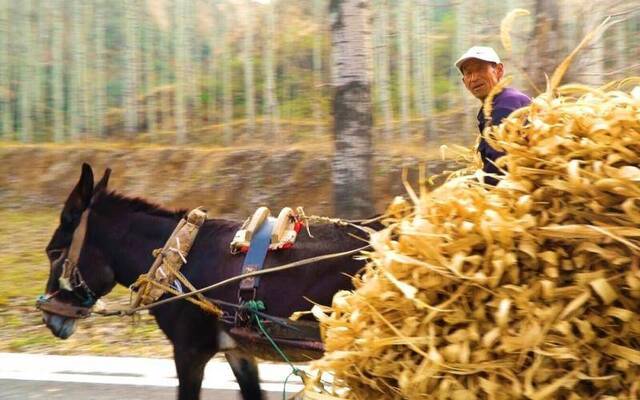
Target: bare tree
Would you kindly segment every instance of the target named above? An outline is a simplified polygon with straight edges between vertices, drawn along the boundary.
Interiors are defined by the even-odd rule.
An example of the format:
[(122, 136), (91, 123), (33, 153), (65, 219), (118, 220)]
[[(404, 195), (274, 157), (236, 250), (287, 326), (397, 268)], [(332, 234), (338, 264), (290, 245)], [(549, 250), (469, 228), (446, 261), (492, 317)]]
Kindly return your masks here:
[(46, 67), (44, 59), (45, 50), (49, 47), (47, 42), (49, 37), (47, 27), (49, 19), (41, 10), (47, 6), (41, 0), (35, 0), (33, 16), (36, 18), (34, 35), (35, 39), (30, 49), (34, 65), (34, 76), (32, 80), (33, 113), (33, 117), (35, 128), (35, 135), (44, 136), (46, 128), (49, 126), (46, 121), (46, 89), (47, 85), (46, 72)]
[(384, 124), (383, 133), (382, 137), (385, 141), (391, 139), (392, 133), (392, 119), (393, 115), (391, 94), (390, 89), (390, 71), (389, 26), (389, 8), (387, 0), (378, 0), (374, 3), (376, 8), (375, 18), (374, 37), (375, 42), (374, 53), (376, 77), (375, 84), (377, 95), (377, 100)]
[[(264, 93), (264, 110), (263, 114), (267, 116), (269, 120), (269, 124), (264, 124), (267, 126), (265, 138), (269, 135), (281, 139), (279, 129), (279, 108), (275, 85), (274, 56), (274, 43), (276, 39), (276, 29), (275, 2), (271, 2), (267, 7), (267, 33), (264, 48), (264, 72), (265, 76)], [(313, 63), (314, 61), (314, 81), (316, 77), (316, 46), (314, 43)], [(314, 0), (314, 5), (320, 0)]]
[(19, 98), (20, 122), (19, 138), (24, 142), (31, 142), (33, 133), (32, 118), (32, 90), (31, 90), (33, 71), (33, 60), (30, 48), (33, 44), (31, 26), (31, 18), (32, 4), (31, 0), (25, 0), (20, 3), (21, 21), (19, 22), (20, 26), (21, 56), (22, 64), (20, 70), (20, 78), (18, 94)]
[(105, 11), (106, 3), (102, 0), (95, 1), (95, 22), (94, 26), (95, 32), (95, 55), (94, 59), (95, 65), (95, 101), (94, 105), (95, 125), (95, 134), (99, 137), (104, 136), (105, 114), (107, 106), (105, 76), (105, 61), (106, 56), (105, 45)]
[(325, 12), (322, 11), (326, 9), (325, 0), (313, 0), (313, 21), (316, 25), (318, 27), (313, 40), (313, 79), (314, 89), (313, 116), (315, 124), (315, 131), (316, 135), (321, 135), (323, 130), (321, 121), (323, 119), (321, 103), (320, 99), (322, 94), (322, 43), (325, 32)]
[[(605, 79), (605, 45), (604, 38), (600, 37), (593, 40), (582, 52), (577, 63), (577, 67), (574, 71), (579, 70), (581, 81), (594, 86), (598, 86), (604, 83)], [(589, 12), (585, 13), (583, 37), (597, 28), (603, 21), (607, 14), (609, 5), (604, 2), (594, 2), (590, 8)]]
[(613, 52), (615, 52), (615, 66), (616, 70), (621, 71), (628, 66), (627, 51), (628, 42), (627, 37), (627, 26), (626, 21), (622, 21), (614, 27), (615, 31), (615, 46), (612, 47)]
[[(469, 37), (471, 34), (469, 27), (469, 19), (470, 13), (466, 3), (460, 2), (456, 7), (456, 40), (453, 60), (455, 60), (466, 51), (469, 46)], [(462, 130), (465, 135), (471, 133), (474, 125), (474, 117), (472, 111), (472, 100), (461, 80), (461, 76), (456, 69), (451, 69), (455, 76), (454, 78), (457, 83), (459, 97), (462, 101), (462, 107), (464, 116), (462, 124)]]
[(371, 138), (372, 118), (370, 87), (371, 64), (369, 0), (332, 0), (330, 5), (332, 38), (333, 85), (335, 90), (334, 105), (335, 152), (332, 165), (334, 189), (335, 208), (337, 215), (354, 218), (362, 218), (372, 213), (372, 142)]
[[(161, 62), (160, 70), (158, 76), (159, 84), (166, 88), (171, 84), (170, 66), (175, 60), (174, 56), (175, 52), (173, 48), (175, 44), (171, 29), (175, 29), (175, 24), (172, 25), (172, 20), (163, 14), (165, 13), (172, 15), (174, 9), (170, 1), (163, 4), (159, 4), (155, 10), (161, 12), (162, 16), (158, 18), (157, 41), (163, 45), (158, 45), (158, 56)], [(176, 96), (166, 89), (159, 92), (159, 115), (161, 127), (164, 131), (171, 129), (171, 118), (175, 113), (175, 107), (171, 107), (171, 100)]]
[(152, 22), (148, 7), (153, 6), (146, 1), (144, 9), (142, 50), (144, 55), (144, 64), (145, 104), (147, 131), (153, 136), (157, 134), (157, 112), (156, 97), (154, 91), (156, 84), (156, 76), (154, 64), (155, 56), (155, 36), (153, 30)]
[(176, 20), (174, 32), (175, 32), (174, 41), (175, 73), (175, 109), (176, 131), (176, 144), (182, 144), (186, 142), (185, 100), (186, 68), (186, 53), (185, 49), (186, 45), (186, 14), (185, 3), (182, 1), (175, 1), (175, 20)]
[[(233, 79), (231, 67), (231, 51), (230, 47), (231, 27), (226, 18), (220, 17), (219, 22), (222, 26), (221, 28), (223, 32), (220, 42), (221, 43), (222, 73), (223, 97), (223, 112), (224, 134), (223, 140), (225, 144), (231, 144), (233, 133), (232, 127), (233, 107), (232, 79)], [(224, 10), (228, 12), (228, 7)]]
[(14, 132), (13, 125), (12, 100), (12, 92), (10, 74), (10, 27), (9, 23), (10, 5), (9, 0), (2, 0), (0, 3), (0, 53), (4, 62), (0, 63), (0, 94), (0, 98), (2, 137), (5, 139), (12, 139)]
[(434, 140), (437, 136), (437, 126), (435, 116), (435, 89), (434, 66), (435, 54), (433, 42), (431, 39), (431, 34), (434, 30), (433, 27), (434, 23), (433, 14), (433, 9), (427, 0), (420, 0), (423, 9), (426, 26), (425, 29), (425, 36), (426, 43), (425, 56), (424, 60), (425, 64), (424, 75), (424, 103), (426, 117), (425, 128), (427, 139)]
[(64, 32), (63, 9), (64, 4), (63, 0), (52, 0), (51, 4), (52, 20), (52, 96), (53, 136), (55, 142), (61, 142), (66, 136), (65, 126), (64, 91), (64, 67), (63, 63), (64, 45)]
[(125, 0), (125, 77), (124, 94), (125, 130), (129, 137), (133, 137), (137, 131), (138, 125), (138, 102), (137, 97), (139, 81), (138, 52), (138, 0)]
[(93, 135), (95, 131), (94, 103), (95, 85), (95, 80), (90, 77), (90, 65), (95, 61), (92, 49), (95, 45), (92, 41), (92, 31), (91, 27), (94, 25), (93, 16), (94, 1), (81, 1), (81, 7), (79, 12), (81, 13), (81, 30), (79, 31), (82, 43), (79, 46), (80, 50), (79, 54), (81, 58), (79, 66), (80, 70), (79, 82), (81, 101), (81, 127), (84, 137)]
[(560, 29), (560, 12), (557, 1), (553, 0), (536, 0), (535, 5), (535, 26), (529, 40), (526, 71), (535, 86), (532, 90), (532, 94), (538, 90), (543, 91), (546, 86), (546, 75), (550, 76), (559, 62), (562, 46), (562, 33)]
[(254, 74), (253, 53), (254, 31), (254, 17), (251, 4), (248, 4), (250, 0), (246, 0), (244, 11), (245, 22), (243, 40), (243, 54), (244, 76), (245, 108), (245, 113), (247, 121), (247, 133), (252, 137), (255, 131), (255, 97)]
[(219, 64), (218, 59), (220, 32), (219, 24), (217, 23), (216, 16), (219, 11), (215, 0), (210, 3), (213, 20), (210, 30), (210, 39), (209, 46), (210, 46), (208, 67), (209, 65), (208, 74), (209, 78), (208, 85), (208, 99), (207, 122), (212, 123), (216, 122), (218, 92), (217, 94), (218, 68)]
[(186, 102), (189, 118), (187, 122), (187, 129), (198, 124), (201, 111), (201, 99), (199, 86), (200, 82), (200, 58), (201, 46), (196, 34), (197, 16), (197, 2), (192, 0), (184, 1), (185, 13), (185, 26), (184, 55), (185, 85)]
[(399, 4), (396, 11), (396, 27), (398, 47), (399, 51), (397, 63), (398, 63), (398, 85), (401, 123), (400, 128), (400, 133), (403, 140), (407, 140), (409, 136), (409, 127), (408, 125), (410, 109), (409, 75), (410, 67), (410, 55), (408, 27), (409, 25), (408, 20), (411, 2), (411, 0), (398, 0)]
[(431, 10), (430, 6), (426, 0), (417, 0), (413, 12), (414, 50), (414, 63), (413, 67), (414, 79), (414, 88), (415, 107), (418, 111), (420, 116), (424, 121), (424, 135), (426, 141), (435, 137), (434, 109), (433, 104), (433, 55), (429, 41), (429, 32), (432, 23)]

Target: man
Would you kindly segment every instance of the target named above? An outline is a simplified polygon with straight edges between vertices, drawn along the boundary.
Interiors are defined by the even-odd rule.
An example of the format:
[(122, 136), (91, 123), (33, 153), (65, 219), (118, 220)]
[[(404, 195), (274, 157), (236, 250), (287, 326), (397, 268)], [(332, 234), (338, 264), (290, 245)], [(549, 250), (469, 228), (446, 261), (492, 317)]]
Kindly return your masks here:
[[(454, 64), (462, 74), (462, 79), (465, 86), (473, 96), (483, 102), (492, 90), (504, 75), (504, 67), (495, 51), (491, 47), (473, 46)], [(528, 105), (532, 101), (527, 95), (513, 88), (505, 88), (494, 97), (490, 122), (485, 120), (482, 106), (477, 116), (480, 133), (484, 131), (487, 121), (492, 125), (499, 125), (503, 119), (515, 110)], [(483, 136), (481, 136), (478, 149), (483, 163), (483, 171), (489, 174), (501, 174), (500, 170), (493, 163), (505, 153), (492, 148), (487, 142)], [(499, 180), (491, 176), (485, 176), (484, 182), (495, 186)]]

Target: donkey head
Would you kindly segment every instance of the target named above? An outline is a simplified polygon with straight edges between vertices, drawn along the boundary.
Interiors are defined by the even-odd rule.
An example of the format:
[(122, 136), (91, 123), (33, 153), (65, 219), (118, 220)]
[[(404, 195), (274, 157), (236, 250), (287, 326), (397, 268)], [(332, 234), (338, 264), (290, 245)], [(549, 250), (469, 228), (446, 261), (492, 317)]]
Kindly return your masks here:
[(46, 248), (46, 252), (50, 263), (50, 271), (44, 294), (36, 303), (43, 313), (43, 321), (55, 336), (66, 339), (74, 332), (77, 319), (88, 316), (91, 308), (99, 297), (109, 292), (115, 284), (113, 273), (101, 252), (92, 244), (90, 224), (90, 213), (92, 201), (106, 190), (110, 172), (109, 168), (94, 189), (94, 180), (92, 168), (86, 162), (82, 167), (80, 179), (66, 200), (60, 216), (60, 222)]

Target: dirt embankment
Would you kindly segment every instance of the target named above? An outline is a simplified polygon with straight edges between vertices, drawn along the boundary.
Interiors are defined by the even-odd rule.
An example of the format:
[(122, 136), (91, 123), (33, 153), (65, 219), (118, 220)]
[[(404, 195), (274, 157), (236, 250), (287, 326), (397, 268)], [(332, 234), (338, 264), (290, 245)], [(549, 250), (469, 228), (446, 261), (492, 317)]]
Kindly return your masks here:
[[(279, 149), (265, 148), (188, 148), (115, 145), (22, 145), (6, 144), (0, 145), (0, 199), (3, 208), (26, 207), (59, 207), (79, 177), (81, 162), (90, 162), (98, 179), (106, 167), (113, 168), (109, 187), (127, 195), (143, 197), (168, 207), (188, 208), (203, 205), (213, 217), (244, 218), (259, 206), (266, 205), (275, 211), (284, 206), (303, 206), (308, 214), (333, 215), (331, 172), (331, 147), (324, 142), (315, 146), (293, 146)], [(390, 148), (376, 151), (374, 159), (374, 192), (377, 210), (382, 211), (393, 196), (404, 193), (401, 180), (402, 165), (409, 165), (414, 172), (420, 162), (428, 161), (428, 172), (432, 174), (456, 168), (456, 162), (435, 160), (438, 155), (434, 152)]]

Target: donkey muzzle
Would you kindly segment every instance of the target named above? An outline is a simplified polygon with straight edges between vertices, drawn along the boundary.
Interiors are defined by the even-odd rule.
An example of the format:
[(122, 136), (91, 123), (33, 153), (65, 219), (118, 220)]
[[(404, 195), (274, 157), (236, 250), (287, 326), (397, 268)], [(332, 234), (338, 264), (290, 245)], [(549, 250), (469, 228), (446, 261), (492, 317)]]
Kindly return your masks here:
[(74, 332), (76, 327), (76, 319), (64, 317), (59, 315), (53, 314), (48, 313), (43, 311), (43, 321), (45, 324), (55, 336), (61, 339), (66, 339), (71, 336)]
[(43, 322), (51, 331), (55, 336), (62, 339), (66, 339), (74, 333), (76, 326), (77, 319), (88, 317), (91, 312), (89, 308), (75, 306), (60, 301), (54, 297), (44, 296), (40, 296), (36, 302), (36, 308), (42, 311), (43, 315)]

